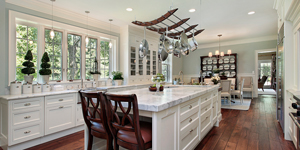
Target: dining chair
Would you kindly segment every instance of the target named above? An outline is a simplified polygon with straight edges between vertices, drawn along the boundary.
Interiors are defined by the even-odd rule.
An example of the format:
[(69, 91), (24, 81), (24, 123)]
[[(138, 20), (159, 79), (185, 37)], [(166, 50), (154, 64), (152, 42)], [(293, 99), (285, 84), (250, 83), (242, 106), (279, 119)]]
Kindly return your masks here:
[(235, 86), (236, 82), (235, 83), (236, 79), (237, 78), (228, 78), (228, 80), (231, 80), (231, 89), (234, 90), (235, 90)]
[(221, 80), (221, 85), (222, 89), (221, 93), (221, 97), (225, 97), (224, 98), (228, 97), (228, 101), (231, 107), (231, 80)]
[(253, 93), (254, 95), (253, 86), (253, 78), (252, 77), (248, 77), (244, 76), (245, 77), (241, 77), (240, 80), (241, 82), (244, 78), (245, 79), (243, 89), (243, 91), (251, 92), (252, 96), (252, 100), (253, 98)]
[(109, 127), (107, 121), (105, 106), (104, 96), (103, 96), (102, 92), (86, 92), (81, 90), (79, 92), (81, 100), (83, 115), (84, 120), (88, 129), (88, 135), (89, 133), (88, 140), (88, 145), (87, 149), (90, 150), (92, 149), (93, 142), (93, 138), (94, 136), (98, 138), (106, 139), (107, 141), (106, 150), (112, 150), (113, 148), (113, 137), (109, 129)]
[[(139, 121), (139, 112), (137, 98), (135, 94), (125, 95), (118, 95), (106, 93), (104, 94), (106, 105), (106, 109), (108, 117), (108, 124), (114, 140), (114, 149), (117, 150), (119, 149), (119, 146), (132, 150), (142, 150), (147, 149), (152, 147), (152, 124), (150, 123)], [(117, 113), (117, 109), (120, 109), (119, 113)], [(132, 111), (132, 115), (128, 114)], [(125, 106), (127, 109), (126, 111)]]
[(233, 95), (235, 101), (235, 97), (236, 95), (241, 97), (240, 98), (241, 103), (243, 103), (243, 88), (245, 79), (244, 78), (241, 82), (240, 80), (240, 84), (238, 85), (240, 85), (239, 90), (233, 90), (231, 91), (231, 95)]

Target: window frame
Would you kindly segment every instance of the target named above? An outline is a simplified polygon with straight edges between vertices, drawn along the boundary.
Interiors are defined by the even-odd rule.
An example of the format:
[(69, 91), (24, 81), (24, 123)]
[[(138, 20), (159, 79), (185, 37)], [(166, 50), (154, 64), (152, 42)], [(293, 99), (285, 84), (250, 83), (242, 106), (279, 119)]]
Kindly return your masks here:
[[(100, 38), (92, 36), (88, 36), (89, 39), (93, 39), (97, 40), (96, 43), (96, 56), (98, 63), (98, 71), (99, 69), (100, 64), (99, 66), (100, 63), (98, 62), (100, 61), (99, 56), (100, 58), (99, 51), (100, 44), (99, 40)], [(85, 65), (84, 70), (85, 70), (84, 75), (85, 75), (84, 79), (87, 79), (86, 74), (86, 61), (87, 57), (86, 59), (86, 54), (85, 52), (84, 59), (84, 67)], [(85, 47), (86, 49), (86, 42), (84, 39)], [(92, 69), (92, 66), (91, 67)]]
[[(107, 78), (102, 78), (100, 75), (100, 79), (105, 80), (112, 76), (111, 74), (112, 70), (112, 66), (113, 64), (111, 62), (112, 58), (111, 54), (112, 56), (112, 50), (114, 47), (114, 43), (112, 47), (113, 48), (109, 48), (109, 60), (108, 58), (109, 64), (109, 71), (108, 69), (109, 73), (109, 77)], [(100, 55), (101, 51), (100, 53), (101, 49), (101, 41), (110, 42), (110, 40), (108, 39), (100, 38), (99, 43), (99, 69), (101, 73), (101, 63), (102, 59), (101, 59)], [(106, 58), (105, 60), (107, 60)]]

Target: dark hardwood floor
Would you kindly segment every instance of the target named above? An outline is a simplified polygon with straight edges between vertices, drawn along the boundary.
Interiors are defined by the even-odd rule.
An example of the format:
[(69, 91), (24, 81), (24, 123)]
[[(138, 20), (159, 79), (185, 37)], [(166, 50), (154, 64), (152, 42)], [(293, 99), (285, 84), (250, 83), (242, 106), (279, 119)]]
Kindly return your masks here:
[[(261, 95), (258, 99), (254, 99), (252, 102), (249, 110), (245, 111), (222, 109), (223, 118), (221, 122), (219, 127), (214, 127), (196, 148), (195, 150), (209, 150), (207, 149), (221, 150), (225, 149), (226, 150), (253, 150), (257, 149), (262, 150), (295, 150), (294, 146), (292, 142), (284, 140), (282, 129), (276, 119), (276, 106), (275, 97), (270, 95)], [(27, 149), (28, 150), (84, 150), (84, 135), (83, 131), (74, 134), (63, 137), (40, 145)]]

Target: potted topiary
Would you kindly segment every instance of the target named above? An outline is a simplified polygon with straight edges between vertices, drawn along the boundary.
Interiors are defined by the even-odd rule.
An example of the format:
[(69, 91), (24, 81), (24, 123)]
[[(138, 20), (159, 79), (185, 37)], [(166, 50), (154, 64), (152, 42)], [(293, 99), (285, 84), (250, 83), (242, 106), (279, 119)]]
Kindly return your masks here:
[(33, 77), (35, 76), (31, 75), (31, 74), (35, 73), (34, 64), (35, 63), (31, 62), (33, 60), (33, 56), (32, 55), (31, 50), (28, 50), (24, 58), (26, 61), (22, 64), (25, 68), (22, 69), (21, 72), (26, 75), (24, 75), (24, 79), (26, 83), (32, 83), (33, 81)]
[(220, 69), (219, 71), (219, 69), (214, 69), (213, 72), (214, 72), (214, 76), (219, 76)]
[(94, 71), (92, 71), (88, 72), (92, 75), (93, 75), (93, 79), (96, 81), (98, 81), (99, 75), (101, 75), (101, 74), (98, 70), (98, 63), (96, 58), (95, 56), (94, 65)]
[(123, 72), (117, 71), (113, 71), (112, 73), (114, 82), (115, 84), (115, 86), (121, 85), (123, 80), (122, 73)]
[(44, 84), (47, 84), (49, 81), (50, 74), (52, 73), (51, 70), (52, 69), (48, 69), (52, 66), (47, 62), (50, 62), (50, 59), (47, 52), (45, 52), (42, 57), (41, 62), (42, 62), (41, 64), (41, 68), (43, 68), (39, 70), (39, 74), (42, 76), (42, 80)]

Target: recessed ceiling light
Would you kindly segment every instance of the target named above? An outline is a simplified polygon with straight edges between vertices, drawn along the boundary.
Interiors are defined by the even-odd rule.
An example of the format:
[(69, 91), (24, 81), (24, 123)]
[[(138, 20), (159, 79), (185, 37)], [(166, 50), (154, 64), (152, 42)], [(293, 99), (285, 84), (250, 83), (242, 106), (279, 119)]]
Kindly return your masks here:
[(252, 11), (248, 12), (248, 15), (252, 15), (255, 14), (255, 11)]
[(133, 11), (133, 9), (131, 8), (126, 8), (127, 11)]
[(195, 12), (197, 10), (193, 9), (190, 9), (189, 12)]

